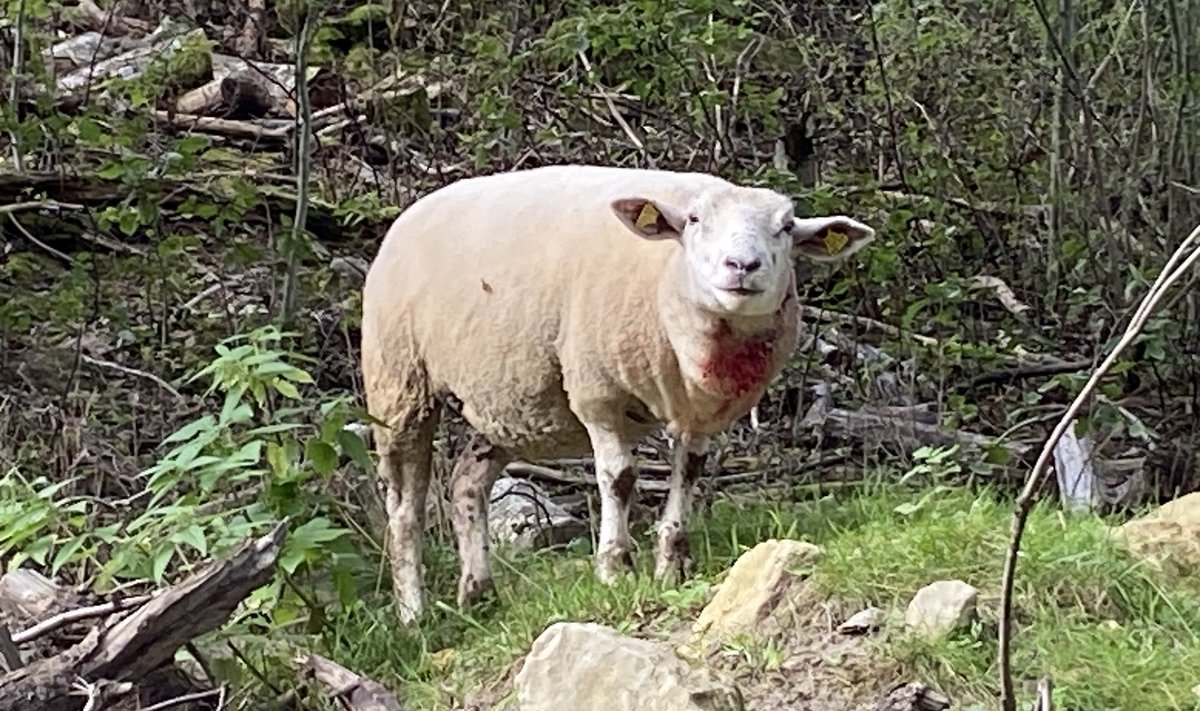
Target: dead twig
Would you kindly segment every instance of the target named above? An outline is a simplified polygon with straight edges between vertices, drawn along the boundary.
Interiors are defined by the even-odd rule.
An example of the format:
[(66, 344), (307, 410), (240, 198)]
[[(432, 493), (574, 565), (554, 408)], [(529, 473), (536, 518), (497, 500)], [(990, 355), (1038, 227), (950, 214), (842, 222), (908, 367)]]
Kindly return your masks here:
[(147, 594), (131, 597), (67, 611), (49, 618), (15, 634), (11, 637), (13, 644), (25, 644), (68, 624), (91, 618), (98, 617), (138, 607), (151, 599), (152, 595)]
[(36, 201), (29, 201), (0, 205), (0, 214), (10, 214), (23, 211), (42, 209), (67, 210), (81, 210), (85, 209), (83, 205), (71, 203), (65, 203), (54, 200), (40, 200)]
[(98, 359), (81, 353), (80, 358), (85, 362), (97, 367), (112, 369), (125, 374), (150, 380), (168, 392), (178, 400), (182, 401), (186, 399), (182, 394), (168, 383), (158, 376), (148, 372), (118, 364), (110, 361)]
[(139, 711), (161, 711), (195, 701), (197, 701), (215, 696), (223, 697), (225, 692), (224, 686), (219, 688), (201, 691), (183, 695), (156, 703), (152, 705), (144, 707)]
[(74, 265), (74, 259), (68, 255), (40, 240), (31, 233), (18, 221), (13, 213), (9, 212), (8, 217), (13, 225), (22, 235), (28, 241), (69, 265)]
[[(1033, 502), (1057, 443), (1073, 421), (1086, 400), (1123, 351), (1139, 336), (1146, 321), (1169, 288), (1187, 272), (1200, 257), (1200, 246), (1192, 246), (1200, 237), (1199, 224), (1175, 251), (1142, 301), (1121, 338), (1110, 353), (1096, 369), (1061, 418), (1046, 442), (1018, 497), (1012, 521), (1010, 542), (1006, 552), (1001, 585), (1001, 603), (998, 650), (1002, 708), (1006, 711), (1017, 711), (1011, 664), (1012, 620), (1012, 600), (1016, 565), (1022, 537)], [(1184, 257), (1190, 248), (1191, 253)]]
[[(858, 324), (880, 332), (886, 335), (897, 338), (902, 338), (902, 331), (898, 328), (889, 324), (867, 317), (841, 313), (813, 306), (801, 305), (802, 316), (807, 316), (816, 320), (844, 324)], [(912, 338), (923, 345), (930, 346), (938, 346), (938, 340), (934, 338), (915, 333), (911, 333)]]

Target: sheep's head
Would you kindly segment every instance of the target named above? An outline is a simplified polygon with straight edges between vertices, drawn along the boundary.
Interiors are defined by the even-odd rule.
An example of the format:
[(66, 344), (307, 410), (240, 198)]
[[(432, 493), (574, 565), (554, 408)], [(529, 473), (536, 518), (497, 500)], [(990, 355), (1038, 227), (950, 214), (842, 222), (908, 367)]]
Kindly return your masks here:
[(874, 237), (874, 229), (846, 216), (795, 218), (793, 202), (775, 191), (762, 188), (736, 187), (699, 193), (689, 203), (678, 205), (644, 197), (621, 198), (611, 203), (616, 216), (633, 232), (647, 239), (677, 239), (682, 245), (696, 296), (708, 308), (733, 314), (756, 315), (774, 312), (785, 297), (792, 269), (791, 259), (800, 256), (823, 262), (839, 261), (865, 247)]

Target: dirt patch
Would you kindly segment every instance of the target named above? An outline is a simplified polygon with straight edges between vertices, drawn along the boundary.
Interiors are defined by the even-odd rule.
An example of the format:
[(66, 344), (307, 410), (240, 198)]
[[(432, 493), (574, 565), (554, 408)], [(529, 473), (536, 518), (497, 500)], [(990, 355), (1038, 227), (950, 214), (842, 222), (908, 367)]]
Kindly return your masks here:
[(860, 607), (824, 600), (803, 589), (782, 619), (780, 633), (745, 652), (727, 648), (709, 657), (710, 666), (731, 678), (742, 690), (747, 708), (756, 711), (842, 709), (848, 711), (869, 711), (899, 681), (899, 667), (873, 650), (870, 637), (846, 635), (837, 631), (837, 626)]

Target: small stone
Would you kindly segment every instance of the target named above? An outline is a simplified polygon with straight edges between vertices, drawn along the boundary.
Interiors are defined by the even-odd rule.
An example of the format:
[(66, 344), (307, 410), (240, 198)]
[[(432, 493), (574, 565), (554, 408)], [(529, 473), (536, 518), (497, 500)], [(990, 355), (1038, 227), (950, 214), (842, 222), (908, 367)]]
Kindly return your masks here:
[(854, 614), (837, 628), (840, 633), (853, 635), (862, 634), (879, 628), (882, 624), (885, 614), (883, 610), (875, 607), (869, 607)]
[(1200, 698), (1200, 684), (1195, 685), (1197, 686), (1192, 687), (1191, 692), (1198, 698)]
[(493, 541), (500, 545), (505, 545), (517, 550), (533, 550), (552, 545), (566, 543), (587, 533), (587, 524), (554, 502), (542, 488), (533, 482), (509, 477), (499, 477), (491, 488), (488, 518), (489, 531)]
[(944, 580), (932, 583), (919, 590), (910, 603), (905, 613), (905, 624), (926, 638), (931, 639), (939, 638), (968, 625), (974, 619), (978, 589), (960, 580)]
[(797, 568), (815, 563), (821, 556), (821, 549), (810, 543), (796, 540), (772, 539), (761, 543), (740, 556), (728, 572), (727, 576), (712, 599), (702, 611), (692, 628), (694, 632), (709, 639), (726, 639), (744, 632), (755, 630), (779, 608), (793, 593), (799, 579), (796, 574)]
[(1149, 514), (1129, 521), (1111, 530), (1111, 534), (1116, 541), (1124, 544), (1130, 552), (1149, 562), (1183, 574), (1189, 574), (1200, 565), (1200, 492), (1195, 492), (1171, 501)]
[(623, 636), (611, 628), (592, 623), (558, 622), (547, 628), (534, 643), (514, 680), (518, 709), (524, 711), (744, 711), (744, 702), (738, 688), (717, 682), (705, 668), (691, 666), (674, 655), (666, 644)]

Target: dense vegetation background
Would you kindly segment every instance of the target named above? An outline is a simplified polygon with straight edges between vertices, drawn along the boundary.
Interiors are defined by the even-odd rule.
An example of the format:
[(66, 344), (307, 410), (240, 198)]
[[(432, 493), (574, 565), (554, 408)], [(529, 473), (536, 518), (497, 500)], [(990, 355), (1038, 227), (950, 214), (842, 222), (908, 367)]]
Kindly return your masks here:
[[(788, 522), (832, 513), (817, 484), (903, 479), (917, 501), (970, 502), (931, 486), (981, 484), (1009, 497), (1049, 429), (1124, 328), (1131, 311), (1200, 214), (1200, 3), (1091, 0), (812, 2), (749, 0), (344, 3), (322, 0), (127, 0), (117, 3), (0, 0), (0, 492), (0, 549), (6, 568), (33, 567), (62, 584), (106, 593), (169, 583), (288, 517), (289, 532), (276, 574), (200, 652), (213, 679), (235, 684), (229, 707), (256, 708), (288, 698), (296, 649), (315, 649), (349, 661), (434, 709), (463, 702), (500, 675), (547, 619), (574, 610), (620, 620), (651, 598), (666, 609), (695, 604), (638, 587), (529, 604), (521, 625), (444, 609), (425, 633), (397, 632), (387, 610), (368, 445), (345, 425), (359, 420), (357, 332), (360, 278), (390, 220), (424, 192), (466, 176), (569, 161), (707, 171), (791, 193), (803, 213), (847, 213), (879, 229), (878, 243), (836, 271), (798, 264), (816, 343), (801, 350), (758, 414), (730, 432), (712, 471), (759, 472), (698, 523), (708, 574), (721, 570), (750, 539), (797, 529), (761, 510), (764, 485), (777, 512), (784, 495)], [(1095, 444), (1106, 514), (1195, 491), (1200, 399), (1200, 301), (1187, 284), (1176, 290), (1086, 408), (1074, 434)], [(447, 528), (438, 520), (430, 565), (435, 595), (452, 602), (454, 569)], [(994, 690), (987, 646), (943, 679), (982, 697)], [(920, 507), (859, 506), (857, 523), (904, 529)], [(232, 56), (269, 62), (278, 72), (220, 84)], [(462, 440), (462, 425), (450, 420), (438, 442), (441, 471)], [(558, 577), (501, 565), (501, 586)], [(491, 648), (455, 663), (439, 650)]]

